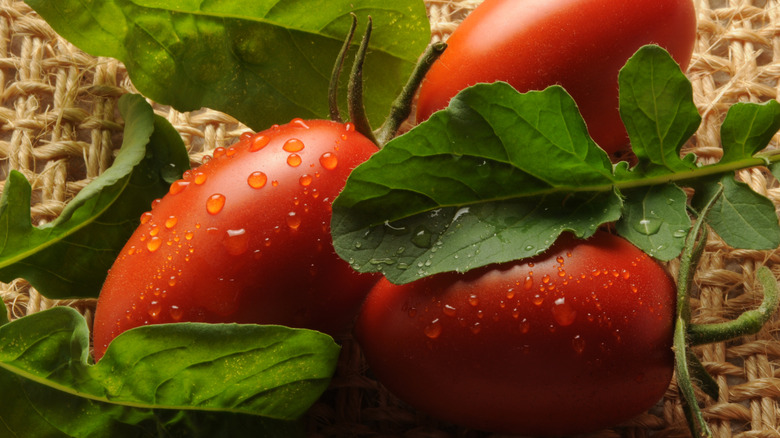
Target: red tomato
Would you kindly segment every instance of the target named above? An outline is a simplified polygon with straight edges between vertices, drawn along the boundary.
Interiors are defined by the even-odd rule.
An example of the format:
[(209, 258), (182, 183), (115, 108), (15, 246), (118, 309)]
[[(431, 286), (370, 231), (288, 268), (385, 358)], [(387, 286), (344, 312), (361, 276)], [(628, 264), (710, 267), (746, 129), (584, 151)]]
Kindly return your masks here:
[(342, 189), (351, 170), (377, 151), (377, 147), (348, 124), (317, 120), (309, 121), (296, 120), (243, 139), (233, 147), (215, 149), (213, 158), (171, 185), (170, 192), (141, 218), (141, 225), (129, 240), (110, 271), (98, 300), (94, 328), (95, 357), (100, 358), (111, 340), (121, 332), (140, 325), (184, 321), (284, 324), (336, 333), (351, 323), (365, 295), (376, 280), (374, 276), (357, 274), (333, 250), (329, 229), (332, 201)]
[(618, 71), (641, 46), (653, 43), (665, 48), (685, 70), (690, 60), (696, 35), (696, 17), (692, 0), (486, 0), (468, 16), (449, 38), (446, 51), (430, 70), (421, 87), (417, 109), (417, 121), (423, 121), (436, 111), (446, 107), (450, 99), (465, 87), (481, 82), (506, 81), (520, 91), (540, 90), (555, 84), (561, 84), (575, 99), (595, 141), (610, 154), (629, 145), (626, 132), (618, 113)]
[(529, 260), (485, 267), (463, 274), (443, 273), (404, 285), (394, 285), (382, 278), (369, 294), (358, 317), (354, 332), (376, 377), (392, 392), (410, 405), (441, 419), (472, 428), (522, 435), (566, 435), (587, 432), (614, 425), (645, 411), (660, 399), (670, 383), (673, 369), (672, 338), (676, 298), (674, 283), (662, 267), (624, 239), (601, 232), (586, 242), (563, 236), (547, 253)]

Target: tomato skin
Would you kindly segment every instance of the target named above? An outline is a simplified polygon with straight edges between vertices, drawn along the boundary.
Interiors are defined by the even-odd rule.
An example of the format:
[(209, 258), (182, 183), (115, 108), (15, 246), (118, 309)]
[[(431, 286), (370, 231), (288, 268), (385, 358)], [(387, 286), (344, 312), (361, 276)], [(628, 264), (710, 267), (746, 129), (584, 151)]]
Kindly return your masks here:
[(525, 261), (489, 266), (465, 273), (443, 273), (404, 285), (394, 285), (382, 278), (369, 293), (356, 322), (355, 335), (376, 378), (403, 401), (435, 417), (472, 428), (521, 435), (567, 435), (589, 432), (613, 425), (646, 411), (662, 397), (671, 380), (673, 367), (672, 341), (675, 285), (662, 267), (624, 239), (603, 232), (582, 243), (565, 236), (543, 255)]
[(644, 0), (626, 1), (604, 0), (485, 0), (456, 29), (447, 41), (447, 49), (430, 70), (421, 86), (417, 109), (417, 121), (427, 120), (433, 112), (446, 107), (450, 99), (462, 89), (480, 82), (506, 81), (519, 91), (540, 90), (559, 83), (573, 96), (597, 144), (611, 154), (628, 146), (627, 135), (618, 112), (618, 73), (625, 63), (641, 46), (652, 43), (664, 47), (685, 71), (690, 60), (696, 36), (696, 14), (692, 0)]
[(252, 136), (244, 136), (235, 146), (215, 150), (214, 157), (172, 184), (171, 190), (142, 217), (142, 222), (121, 252), (109, 273), (98, 300), (94, 326), (95, 358), (100, 359), (111, 340), (121, 332), (140, 325), (185, 321), (281, 324), (315, 329), (334, 334), (348, 329), (365, 295), (376, 280), (375, 276), (355, 273), (333, 250), (329, 230), (332, 201), (342, 189), (351, 170), (379, 149), (350, 125), (320, 120), (295, 120)]

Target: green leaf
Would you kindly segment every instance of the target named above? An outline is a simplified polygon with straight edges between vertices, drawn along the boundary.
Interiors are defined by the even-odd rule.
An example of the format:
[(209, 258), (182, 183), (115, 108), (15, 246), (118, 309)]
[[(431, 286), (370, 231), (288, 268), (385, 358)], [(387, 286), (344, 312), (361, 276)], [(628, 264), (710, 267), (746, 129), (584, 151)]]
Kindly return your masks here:
[(696, 195), (693, 200), (694, 207), (699, 209), (709, 201), (717, 189), (718, 184), (723, 185), (723, 193), (716, 201), (707, 217), (707, 222), (718, 235), (730, 246), (738, 248), (763, 250), (774, 249), (780, 246), (780, 226), (774, 204), (767, 198), (753, 191), (747, 184), (736, 181), (732, 175), (726, 175), (715, 182), (698, 187)]
[(8, 315), (8, 309), (3, 300), (2, 312), (0, 312), (0, 326), (1, 326), (9, 322)]
[(719, 163), (726, 163), (750, 157), (766, 147), (769, 142), (780, 129), (780, 103), (775, 100), (770, 100), (763, 104), (747, 103), (737, 103), (730, 107), (726, 118), (721, 127), (721, 139), (724, 152)]
[[(581, 237), (589, 237), (599, 224), (617, 220), (623, 202), (613, 189), (612, 168), (607, 156), (591, 139), (571, 97), (559, 86), (520, 95), (506, 83), (493, 84), (481, 84), (463, 91), (451, 103), (448, 109), (438, 113), (408, 133), (392, 141), (365, 163), (354, 170), (344, 190), (334, 203), (332, 226), (336, 251), (359, 271), (381, 271), (393, 282), (406, 282), (438, 272), (453, 270), (461, 271), (499, 261), (507, 261), (538, 254), (551, 245), (562, 231), (569, 230)], [(551, 160), (538, 160), (545, 155)]]
[(179, 176), (189, 165), (189, 160), (181, 138), (165, 119), (154, 115), (150, 105), (139, 95), (124, 95), (118, 103), (125, 120), (123, 145), (112, 166), (83, 189), (65, 208), (59, 217), (46, 225), (33, 227), (30, 217), (31, 186), (21, 173), (13, 171), (9, 174), (0, 202), (0, 281), (8, 282), (18, 278), (25, 278), (41, 293), (49, 298), (92, 297), (97, 296), (106, 274), (119, 251), (136, 227), (141, 213), (148, 210), (152, 200), (165, 194), (171, 181)]
[(435, 273), (451, 271), (464, 271), (492, 263), (504, 262), (538, 255), (549, 247), (563, 231), (570, 231), (582, 238), (590, 237), (596, 230), (595, 224), (615, 221), (620, 215), (621, 198), (612, 191), (589, 194), (578, 194), (571, 196), (551, 195), (528, 201), (500, 201), (472, 205), (465, 207), (445, 207), (404, 219), (365, 229), (350, 223), (350, 215), (339, 215), (332, 225), (339, 235), (334, 241), (334, 247), (339, 254), (347, 256), (354, 269), (363, 272), (381, 271), (391, 282), (406, 283)]
[(683, 145), (695, 132), (701, 122), (701, 118), (692, 99), (692, 86), (670, 55), (659, 46), (643, 46), (627, 63), (619, 75), (620, 98), (619, 103), (621, 117), (626, 127), (632, 145), (632, 149), (640, 161), (640, 166), (647, 172), (683, 171), (693, 167), (692, 163), (680, 159), (680, 152)]
[(205, 1), (201, 0), (87, 0), (29, 0), (29, 4), (62, 36), (92, 55), (113, 57), (123, 61), (134, 84), (141, 93), (157, 102), (171, 105), (182, 112), (207, 107), (228, 113), (257, 130), (298, 117), (305, 118), (326, 118), (328, 114), (327, 92), (330, 74), (351, 21), (350, 12), (357, 13), (362, 24), (370, 14), (374, 23), (370, 56), (365, 67), (366, 104), (369, 117), (380, 124), (430, 38), (430, 32), (424, 2), (417, 0), (365, 0), (356, 5), (350, 0), (258, 0), (250, 2), (238, 0)]
[[(174, 421), (201, 422), (218, 413), (220, 421), (227, 418), (238, 424), (256, 421), (242, 418), (239, 414), (263, 417), (261, 422), (272, 428), (296, 428), (290, 422), (300, 417), (325, 389), (335, 369), (339, 348), (328, 335), (312, 331), (275, 326), (199, 324), (191, 323), (145, 326), (124, 333), (116, 338), (101, 361), (94, 365), (87, 363), (89, 345), (88, 330), (84, 318), (71, 308), (59, 307), (27, 316), (0, 327), (0, 374), (4, 395), (0, 404), (0, 425), (24, 436), (49, 436), (28, 433), (39, 431), (58, 431), (67, 436), (129, 436), (126, 432), (171, 426)], [(164, 412), (171, 409), (188, 411), (184, 417), (176, 418)]]
[(687, 233), (691, 225), (691, 221), (686, 208), (687, 196), (684, 191), (674, 184), (654, 185), (630, 190), (625, 192), (626, 199), (622, 217), (616, 224), (616, 229), (619, 234), (650, 255), (660, 260), (666, 261), (678, 257), (684, 246)]

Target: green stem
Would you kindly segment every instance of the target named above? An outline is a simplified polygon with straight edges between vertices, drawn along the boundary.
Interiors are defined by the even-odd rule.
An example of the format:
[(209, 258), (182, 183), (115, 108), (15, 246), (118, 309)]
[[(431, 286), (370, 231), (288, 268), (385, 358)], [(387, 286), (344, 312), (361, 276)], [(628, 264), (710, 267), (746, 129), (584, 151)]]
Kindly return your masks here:
[(350, 118), (356, 130), (375, 143), (378, 144), (370, 125), (365, 110), (363, 96), (363, 66), (367, 51), (372, 30), (372, 20), (369, 15), (366, 29), (363, 38), (356, 54), (350, 77), (348, 91), (348, 101)]
[(402, 123), (408, 118), (411, 113), (414, 97), (425, 76), (435, 61), (439, 58), (446, 48), (446, 43), (436, 43), (428, 46), (420, 59), (401, 93), (392, 104), (391, 111), (387, 119), (377, 132), (376, 135), (380, 148), (395, 136)]
[(757, 272), (757, 278), (763, 288), (764, 296), (762, 303), (757, 309), (745, 311), (737, 319), (723, 323), (709, 324), (693, 324), (688, 327), (688, 337), (691, 345), (698, 345), (725, 341), (739, 337), (759, 332), (777, 310), (780, 303), (777, 280), (769, 268), (762, 266)]
[(332, 71), (328, 92), (328, 97), (330, 116), (331, 121), (343, 122), (339, 109), (338, 98), (339, 81), (344, 62), (354, 35), (357, 25), (357, 16), (352, 12), (352, 22), (346, 38), (338, 55)]
[[(692, 369), (699, 376), (705, 372), (696, 359), (692, 360), (687, 337), (688, 327), (691, 318), (690, 305), (690, 293), (693, 283), (693, 279), (697, 266), (706, 244), (708, 233), (705, 223), (705, 217), (721, 194), (724, 189), (720, 186), (718, 192), (710, 198), (704, 209), (700, 213), (686, 238), (685, 246), (680, 258), (680, 267), (677, 283), (677, 316), (675, 322), (673, 342), (673, 348), (675, 359), (675, 372), (682, 403), (692, 435), (700, 437), (711, 437), (712, 434), (706, 422), (696, 399), (692, 376)], [(709, 394), (714, 394), (710, 378), (707, 387)]]

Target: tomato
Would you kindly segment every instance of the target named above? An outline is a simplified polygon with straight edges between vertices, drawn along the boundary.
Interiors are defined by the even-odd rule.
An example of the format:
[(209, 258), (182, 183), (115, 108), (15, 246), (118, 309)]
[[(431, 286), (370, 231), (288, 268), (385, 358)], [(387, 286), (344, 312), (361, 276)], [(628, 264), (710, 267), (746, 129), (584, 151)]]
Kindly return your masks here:
[(331, 202), (343, 188), (349, 172), (379, 149), (350, 125), (321, 120), (297, 120), (251, 136), (245, 136), (234, 146), (214, 150), (213, 158), (172, 184), (168, 193), (141, 217), (141, 224), (124, 247), (110, 271), (98, 300), (94, 326), (95, 357), (99, 359), (112, 339), (123, 331), (141, 325), (182, 321), (280, 324), (321, 330), (332, 334), (347, 330), (367, 292), (376, 280), (375, 276), (357, 274), (333, 250), (330, 234)]
[(661, 265), (623, 239), (601, 231), (586, 242), (563, 236), (549, 251), (535, 258), (475, 269), (464, 274), (442, 273), (404, 285), (394, 285), (382, 278), (370, 292), (355, 323), (355, 335), (376, 378), (403, 401), (435, 417), (472, 428), (521, 435), (566, 435), (588, 432), (619, 423), (647, 410), (662, 397), (670, 382), (673, 370), (672, 337), (676, 297), (674, 283)]
[(447, 106), (449, 100), (463, 88), (481, 82), (506, 81), (520, 91), (539, 90), (555, 84), (561, 84), (575, 99), (595, 141), (610, 154), (628, 146), (627, 134), (618, 113), (618, 72), (634, 52), (646, 44), (657, 44), (665, 48), (684, 70), (690, 61), (696, 36), (696, 17), (692, 0), (486, 0), (464, 20), (447, 41), (448, 47), (429, 72), (421, 87), (417, 109), (417, 121), (424, 121), (434, 112)]

